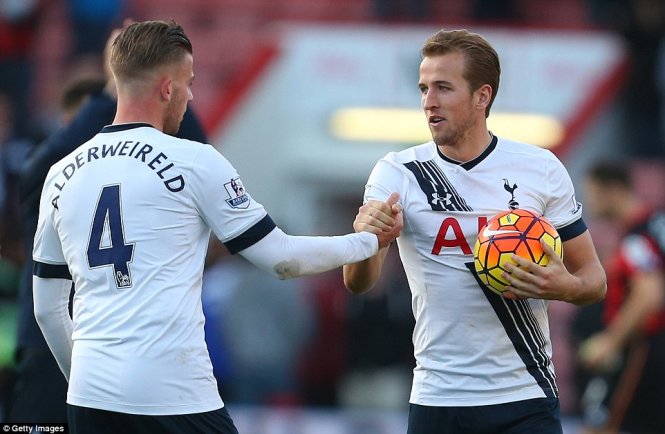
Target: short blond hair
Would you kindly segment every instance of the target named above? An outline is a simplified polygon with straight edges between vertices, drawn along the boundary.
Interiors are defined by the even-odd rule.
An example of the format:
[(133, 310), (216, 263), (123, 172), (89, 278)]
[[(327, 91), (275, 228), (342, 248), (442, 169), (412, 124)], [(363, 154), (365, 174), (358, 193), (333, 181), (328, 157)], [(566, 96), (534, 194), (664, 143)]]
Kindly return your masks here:
[(146, 21), (134, 23), (122, 30), (112, 43), (110, 58), (110, 66), (116, 79), (120, 81), (144, 77), (159, 67), (179, 61), (187, 53), (192, 54), (193, 50), (191, 42), (180, 25), (173, 21), (168, 22), (162, 21)]

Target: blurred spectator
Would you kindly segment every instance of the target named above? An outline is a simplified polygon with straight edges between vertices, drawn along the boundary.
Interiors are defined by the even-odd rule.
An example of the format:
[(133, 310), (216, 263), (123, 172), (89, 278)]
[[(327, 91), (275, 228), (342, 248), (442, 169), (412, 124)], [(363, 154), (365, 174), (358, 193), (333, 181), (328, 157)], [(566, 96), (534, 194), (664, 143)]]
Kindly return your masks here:
[(340, 387), (340, 404), (344, 406), (357, 407), (367, 407), (404, 410), (410, 394), (412, 371), (415, 365), (411, 337), (415, 322), (411, 308), (411, 293), (396, 250), (392, 249), (388, 254), (382, 275), (374, 290), (358, 297), (348, 295), (347, 312), (347, 366)]
[[(19, 293), (19, 336), (16, 353), (17, 369), (16, 381), (7, 420), (17, 422), (63, 422), (67, 421), (65, 403), (67, 384), (34, 323), (33, 337), (40, 342), (34, 346), (26, 334), (26, 318), (32, 318), (33, 324), (32, 303), (31, 291), (32, 263), (31, 259), (32, 237), (35, 231), (38, 208), (33, 208), (27, 214), (23, 208), (23, 213), (27, 218), (21, 225), (26, 233), (23, 240), (25, 253)], [(94, 79), (74, 80), (65, 87), (60, 102), (60, 107), (64, 126), (73, 118), (80, 107), (92, 94), (100, 92), (106, 84), (106, 79)], [(21, 232), (15, 230), (20, 226), (16, 224), (11, 231), (20, 236)], [(29, 176), (36, 176), (34, 172), (30, 170)], [(37, 396), (42, 396), (43, 400), (36, 399)], [(42, 350), (37, 348), (43, 346)]]
[[(656, 77), (656, 83), (661, 103), (660, 106), (660, 133), (664, 143), (665, 143), (665, 36), (662, 36), (657, 56)], [(665, 155), (665, 150), (662, 154)]]
[(32, 100), (34, 61), (32, 54), (36, 33), (44, 10), (45, 0), (2, 0), (0, 4), (0, 242), (3, 246), (3, 256), (0, 260), (3, 269), (13, 270), (9, 279), (1, 278), (0, 285), (4, 293), (10, 292), (15, 295), (18, 284), (18, 270), (24, 260), (20, 231), (16, 230), (20, 225), (20, 217), (18, 193), (18, 176), (21, 164), (37, 142), (43, 138), (33, 119)]
[(69, 54), (68, 73), (79, 76), (100, 73), (100, 67), (102, 63), (102, 53), (109, 34), (111, 30), (122, 25), (122, 20), (125, 7), (125, 0), (67, 0), (70, 33), (72, 37)]
[(36, 31), (39, 25), (43, 10), (44, 0), (1, 0), (0, 5), (0, 90), (9, 96), (11, 104), (11, 138), (28, 137), (33, 133), (32, 112), (30, 108), (32, 94), (33, 64), (32, 52)]
[(14, 296), (17, 290), (18, 282), (18, 270), (24, 259), (20, 231), (16, 230), (20, 225), (20, 218), (18, 192), (18, 173), (21, 165), (26, 156), (33, 149), (33, 142), (27, 138), (22, 138), (12, 134), (13, 127), (11, 120), (14, 113), (10, 98), (0, 91), (0, 239), (3, 249), (0, 259), (0, 294)]
[[(4, 174), (2, 162), (2, 151), (4, 144), (8, 143), (13, 135), (13, 130), (12, 119), (13, 115), (11, 99), (7, 94), (0, 90), (0, 210), (4, 210), (6, 206), (6, 186)], [(2, 222), (0, 219), (0, 233), (3, 231)]]
[(72, 54), (75, 59), (85, 56), (90, 56), (99, 57), (105, 46), (108, 36), (113, 28), (117, 27), (120, 23), (124, 9), (125, 0), (68, 0), (69, 13), (73, 35), (73, 41)]
[(593, 214), (616, 224), (621, 232), (621, 239), (614, 255), (607, 265), (608, 288), (603, 315), (603, 327), (582, 343), (579, 352), (582, 363), (591, 376), (582, 399), (586, 412), (587, 432), (602, 433), (629, 432), (634, 434), (665, 433), (665, 373), (662, 368), (665, 364), (665, 210), (652, 210), (634, 190), (629, 165), (623, 162), (599, 162), (589, 170), (586, 184), (587, 204)]
[(87, 103), (91, 96), (102, 92), (107, 83), (106, 78), (101, 77), (81, 77), (66, 84), (61, 96), (60, 102), (61, 116), (60, 120), (62, 125), (67, 125), (75, 116), (81, 107)]

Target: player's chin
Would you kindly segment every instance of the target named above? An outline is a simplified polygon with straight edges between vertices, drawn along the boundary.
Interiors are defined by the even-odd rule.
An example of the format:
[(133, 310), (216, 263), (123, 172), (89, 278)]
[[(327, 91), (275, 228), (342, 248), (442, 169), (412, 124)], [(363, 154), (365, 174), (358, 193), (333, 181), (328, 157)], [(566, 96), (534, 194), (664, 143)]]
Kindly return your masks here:
[(443, 131), (437, 130), (438, 131), (431, 130), (433, 142), (438, 146), (443, 147), (452, 146), (457, 143), (457, 136), (447, 131)]

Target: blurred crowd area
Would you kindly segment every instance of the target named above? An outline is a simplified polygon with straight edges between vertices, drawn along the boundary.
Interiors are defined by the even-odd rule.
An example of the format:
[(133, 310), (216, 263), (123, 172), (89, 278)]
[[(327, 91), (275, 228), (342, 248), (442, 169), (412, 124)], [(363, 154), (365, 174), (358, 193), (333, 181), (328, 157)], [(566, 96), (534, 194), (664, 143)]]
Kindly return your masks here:
[[(443, 23), (448, 27), (476, 23), (506, 26), (597, 28), (613, 31), (625, 38), (630, 57), (629, 72), (618, 98), (625, 148), (619, 151), (636, 163), (636, 174), (647, 173), (659, 177), (663, 166), (658, 164), (665, 155), (665, 4), (660, 0), (464, 0), (450, 1), (416, 0), (103, 0), (0, 0), (0, 243), (2, 251), (0, 262), (0, 394), (4, 404), (11, 389), (17, 289), (20, 268), (30, 259), (21, 236), (21, 216), (17, 193), (17, 175), (24, 160), (44, 139), (62, 125), (65, 112), (61, 95), (67, 84), (80, 77), (103, 78), (102, 52), (109, 33), (126, 19), (176, 19), (193, 40), (196, 62), (195, 109), (208, 129), (212, 127), (205, 117), (232, 89), (257, 50), (270, 41), (269, 23), (282, 20), (378, 24)], [(205, 273), (203, 296), (209, 347), (224, 400), (236, 404), (368, 407), (406, 409), (414, 360), (410, 340), (413, 324), (409, 289), (394, 249), (378, 287), (367, 295), (351, 297), (342, 285), (341, 269), (311, 278), (283, 282), (265, 275), (238, 257), (230, 257), (219, 243), (212, 241)], [(575, 414), (580, 396), (575, 383), (574, 341), (570, 328), (579, 312), (574, 306), (553, 302), (551, 312), (552, 332), (564, 414)], [(601, 255), (612, 247), (611, 229), (591, 224)], [(342, 215), (349, 227), (355, 214)]]

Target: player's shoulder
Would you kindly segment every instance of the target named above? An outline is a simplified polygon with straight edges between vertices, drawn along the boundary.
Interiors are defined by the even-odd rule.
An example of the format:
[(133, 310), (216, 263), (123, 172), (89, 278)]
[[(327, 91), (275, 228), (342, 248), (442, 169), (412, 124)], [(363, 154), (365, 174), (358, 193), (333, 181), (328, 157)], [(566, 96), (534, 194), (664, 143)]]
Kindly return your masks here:
[(173, 163), (177, 163), (192, 164), (196, 159), (203, 160), (207, 158), (211, 158), (210, 155), (201, 156), (200, 154), (206, 152), (211, 154), (215, 151), (214, 147), (210, 144), (171, 135), (165, 133), (146, 124), (145, 127), (138, 127), (133, 129), (119, 130), (117, 136), (114, 137), (113, 132), (108, 130), (106, 126), (93, 140), (105, 140), (114, 144), (119, 141), (126, 140), (135, 143), (140, 143), (139, 147), (145, 151), (151, 153), (162, 153)]
[(210, 144), (200, 142), (167, 134), (159, 130), (152, 128), (146, 128), (136, 132), (141, 135), (145, 135), (145, 140), (152, 140), (153, 145), (166, 148), (182, 149), (190, 153), (198, 151), (207, 147), (211, 147)]
[(431, 141), (410, 147), (403, 150), (390, 152), (383, 157), (382, 160), (388, 162), (396, 164), (402, 164), (414, 161), (428, 161), (432, 159), (436, 156), (436, 145)]
[(227, 170), (230, 164), (217, 148), (211, 144), (183, 138), (168, 135), (159, 131), (155, 131), (159, 136), (159, 140), (154, 140), (158, 151), (166, 155), (169, 161), (181, 167), (181, 169), (204, 175), (219, 171), (223, 171)]
[[(105, 126), (100, 132), (67, 154), (51, 166), (47, 179), (59, 173), (64, 172), (67, 166), (80, 163), (80, 159), (86, 159), (93, 155), (95, 160), (103, 161), (108, 157), (129, 155), (135, 159), (163, 158), (174, 164), (181, 163), (188, 165), (197, 159), (204, 160), (212, 158), (217, 152), (212, 145), (169, 135), (147, 124), (123, 124)], [(199, 154), (208, 152), (204, 157)]]
[(524, 166), (535, 167), (540, 167), (542, 172), (550, 175), (553, 173), (561, 173), (566, 171), (562, 163), (554, 153), (548, 149), (527, 143), (502, 138), (498, 138), (496, 149), (492, 153), (492, 159), (503, 164), (520, 164)]
[(554, 159), (556, 158), (550, 150), (531, 144), (508, 139), (502, 137), (498, 137), (496, 150), (501, 153), (512, 154), (520, 154), (526, 156), (531, 156), (539, 158)]

